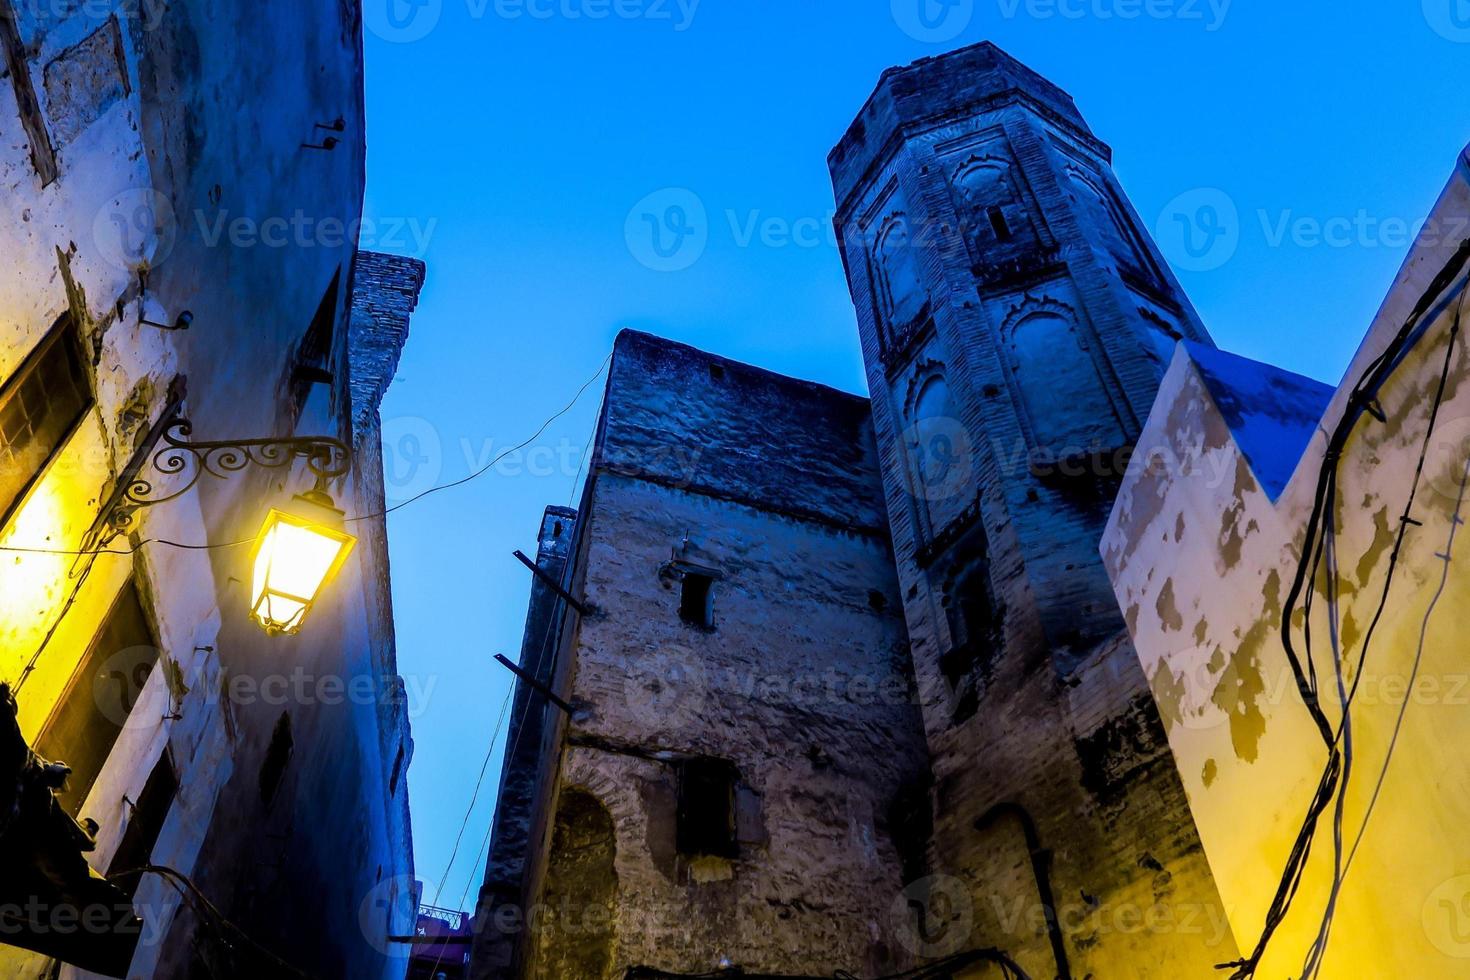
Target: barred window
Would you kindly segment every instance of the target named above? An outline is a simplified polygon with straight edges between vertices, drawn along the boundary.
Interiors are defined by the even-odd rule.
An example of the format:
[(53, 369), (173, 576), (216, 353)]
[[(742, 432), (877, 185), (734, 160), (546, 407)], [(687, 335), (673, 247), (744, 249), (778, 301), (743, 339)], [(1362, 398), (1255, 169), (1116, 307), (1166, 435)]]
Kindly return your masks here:
[(62, 318), (13, 376), (0, 385), (0, 524), (8, 522), (16, 507), (91, 406), (93, 400), (70, 316)]

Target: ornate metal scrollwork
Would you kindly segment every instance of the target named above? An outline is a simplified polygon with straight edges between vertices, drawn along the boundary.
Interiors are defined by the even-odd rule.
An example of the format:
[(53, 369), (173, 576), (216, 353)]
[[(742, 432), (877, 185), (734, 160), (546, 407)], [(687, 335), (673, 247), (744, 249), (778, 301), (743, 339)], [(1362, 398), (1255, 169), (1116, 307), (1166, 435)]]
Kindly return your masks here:
[(252, 466), (283, 470), (302, 460), (316, 477), (317, 489), (324, 489), (328, 481), (346, 475), (352, 468), (352, 452), (346, 444), (331, 437), (281, 438), (217, 441), (192, 441), (193, 425), (187, 418), (177, 418), (167, 423), (151, 459), (151, 468), (164, 477), (183, 477), (182, 485), (167, 480), (167, 487), (161, 486), (153, 474), (135, 473), (127, 481), (118, 499), (107, 516), (107, 524), (118, 534), (131, 530), (137, 510), (177, 499), (192, 490), (204, 476), (225, 479)]

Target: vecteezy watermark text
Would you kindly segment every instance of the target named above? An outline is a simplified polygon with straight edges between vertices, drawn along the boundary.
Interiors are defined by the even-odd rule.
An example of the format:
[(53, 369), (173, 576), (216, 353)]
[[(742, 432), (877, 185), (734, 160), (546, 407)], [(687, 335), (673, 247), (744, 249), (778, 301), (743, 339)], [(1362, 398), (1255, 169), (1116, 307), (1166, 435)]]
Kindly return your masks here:
[(1220, 30), (1228, 16), (1233, 0), (995, 0), (1004, 19), (1013, 20), (1022, 17), (1038, 20), (1077, 20), (1090, 19), (1104, 21), (1167, 20), (1199, 23), (1210, 33)]
[(234, 248), (318, 248), (337, 249), (354, 243), (363, 248), (380, 249), (416, 257), (425, 256), (438, 222), (437, 218), (423, 219), (408, 217), (363, 218), (349, 221), (336, 217), (315, 217), (299, 209), (289, 216), (277, 215), (261, 218), (245, 215), (233, 215), (225, 209), (210, 217), (203, 210), (196, 210), (194, 217), (205, 245), (213, 249), (225, 240)]
[[(463, 0), (466, 14), (473, 22), (492, 17), (505, 21), (551, 21), (598, 22), (611, 20), (638, 21), (667, 24), (679, 34), (691, 28), (702, 0)], [(363, 11), (365, 24), (372, 34), (390, 43), (411, 43), (427, 37), (438, 26), (444, 15), (445, 0), (365, 0)]]

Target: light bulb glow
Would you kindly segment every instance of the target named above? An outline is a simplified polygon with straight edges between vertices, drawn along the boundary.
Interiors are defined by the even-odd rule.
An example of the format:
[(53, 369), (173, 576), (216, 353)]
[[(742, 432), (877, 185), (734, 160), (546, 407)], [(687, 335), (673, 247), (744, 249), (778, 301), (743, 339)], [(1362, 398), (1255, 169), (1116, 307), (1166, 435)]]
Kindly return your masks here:
[(289, 635), (298, 633), (325, 585), (341, 567), (355, 545), (356, 539), (341, 529), (341, 512), (303, 496), (294, 498), (292, 512), (271, 509), (257, 539), (252, 562), (252, 615), (268, 633)]

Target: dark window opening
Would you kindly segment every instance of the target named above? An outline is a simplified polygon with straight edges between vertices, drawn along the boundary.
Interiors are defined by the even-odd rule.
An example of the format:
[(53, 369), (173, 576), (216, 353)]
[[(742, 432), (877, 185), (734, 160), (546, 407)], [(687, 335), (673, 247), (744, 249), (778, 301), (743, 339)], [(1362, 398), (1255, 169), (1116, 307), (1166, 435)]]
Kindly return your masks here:
[(9, 520), (20, 501), (84, 416), (93, 403), (78, 339), (70, 317), (65, 315), (0, 389), (0, 525)]
[(988, 564), (982, 559), (969, 568), (948, 591), (944, 601), (953, 645), (940, 659), (940, 668), (952, 692), (951, 704), (955, 724), (967, 720), (977, 712), (981, 685), (992, 668), (999, 639), (1000, 620), (989, 582)]
[(881, 612), (887, 609), (888, 605), (888, 599), (881, 591), (875, 590), (870, 590), (868, 594), (868, 604), (873, 610)]
[(714, 580), (711, 576), (690, 572), (683, 574), (679, 614), (681, 619), (688, 624), (707, 629), (713, 628), (713, 586)]
[(934, 816), (928, 777), (904, 783), (893, 800), (888, 812), (888, 830), (900, 858), (904, 885), (922, 879), (929, 873), (927, 853), (927, 844), (933, 834)]
[(992, 228), (998, 240), (1004, 242), (1010, 241), (1013, 236), (1003, 210), (997, 206), (990, 206), (987, 210), (988, 217)]
[(275, 726), (265, 760), (260, 771), (259, 786), (262, 801), (268, 804), (272, 802), (279, 788), (294, 747), (290, 716), (288, 712), (283, 712)]
[[(133, 803), (122, 839), (109, 867), (108, 876), (134, 871), (152, 863), (152, 855), (177, 795), (179, 783), (168, 752), (166, 749), (154, 768), (137, 800)], [(129, 874), (113, 882), (131, 897), (135, 896), (142, 876)]]
[(72, 769), (64, 789), (56, 795), (65, 810), (77, 817), (151, 675), (159, 654), (135, 585), (130, 581), (120, 592), (92, 644), (83, 657), (36, 742), (35, 751), (48, 761), (63, 762)]
[(334, 275), (298, 348), (292, 365), (291, 384), (294, 418), (298, 420), (310, 395), (312, 386), (316, 384), (331, 384), (333, 380), (330, 365), (336, 331), (340, 285), (340, 269)]
[(721, 365), (712, 363), (709, 367), (709, 371), (711, 379), (717, 381), (725, 380), (726, 374), (725, 368)]
[(687, 760), (678, 764), (677, 850), (685, 856), (710, 856), (731, 859), (739, 855), (736, 828), (735, 791), (739, 773), (733, 763), (725, 760), (703, 758)]

